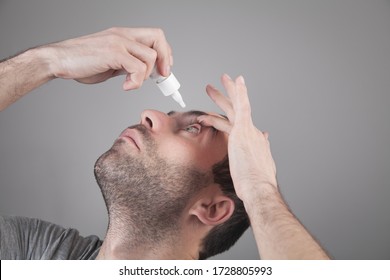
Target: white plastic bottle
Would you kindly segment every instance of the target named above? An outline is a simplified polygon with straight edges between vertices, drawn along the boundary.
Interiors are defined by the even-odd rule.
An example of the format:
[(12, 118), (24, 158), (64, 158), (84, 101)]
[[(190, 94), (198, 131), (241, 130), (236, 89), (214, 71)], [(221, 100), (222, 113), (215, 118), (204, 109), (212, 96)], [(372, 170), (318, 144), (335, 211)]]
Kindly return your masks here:
[(181, 95), (178, 90), (180, 88), (180, 84), (172, 72), (170, 74), (168, 77), (160, 76), (157, 70), (157, 67), (154, 67), (154, 69), (151, 74), (150, 77), (156, 84), (164, 95), (167, 96), (171, 96), (176, 102), (180, 104), (180, 106), (184, 108), (186, 106), (183, 100)]

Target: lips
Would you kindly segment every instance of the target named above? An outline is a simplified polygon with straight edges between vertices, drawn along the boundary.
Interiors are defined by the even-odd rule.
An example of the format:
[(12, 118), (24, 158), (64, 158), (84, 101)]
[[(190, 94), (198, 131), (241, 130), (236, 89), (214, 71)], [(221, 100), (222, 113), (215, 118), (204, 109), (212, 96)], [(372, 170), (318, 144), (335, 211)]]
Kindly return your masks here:
[(119, 138), (123, 138), (127, 140), (127, 141), (131, 141), (138, 149), (139, 151), (140, 149), (140, 139), (138, 133), (133, 129), (127, 129), (123, 131), (119, 137)]

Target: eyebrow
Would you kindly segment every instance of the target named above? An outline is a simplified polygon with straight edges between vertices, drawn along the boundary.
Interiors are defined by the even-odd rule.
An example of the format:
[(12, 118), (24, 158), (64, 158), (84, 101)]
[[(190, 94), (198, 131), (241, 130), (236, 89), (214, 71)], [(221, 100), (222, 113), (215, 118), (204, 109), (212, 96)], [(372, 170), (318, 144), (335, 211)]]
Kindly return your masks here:
[[(190, 110), (192, 111), (183, 112), (182, 115), (183, 117), (196, 116), (196, 117), (204, 115), (210, 115), (207, 113), (202, 111), (196, 110)], [(177, 111), (171, 111), (167, 113), (168, 116), (172, 116), (178, 113)], [(219, 114), (219, 115), (227, 120), (228, 120), (227, 116), (222, 114)]]
[(194, 123), (197, 123), (197, 117), (204, 115), (209, 115), (205, 112), (196, 110), (191, 110), (193, 111), (181, 112), (171, 111), (168, 113), (167, 114), (168, 116), (173, 118), (176, 119), (176, 124), (180, 126), (187, 126)]
[[(195, 110), (190, 110), (192, 111), (183, 112), (182, 115), (184, 117), (196, 116), (197, 118), (197, 116), (208, 115), (206, 112)], [(179, 112), (173, 111), (171, 111), (167, 113), (168, 116), (172, 116), (178, 113)]]

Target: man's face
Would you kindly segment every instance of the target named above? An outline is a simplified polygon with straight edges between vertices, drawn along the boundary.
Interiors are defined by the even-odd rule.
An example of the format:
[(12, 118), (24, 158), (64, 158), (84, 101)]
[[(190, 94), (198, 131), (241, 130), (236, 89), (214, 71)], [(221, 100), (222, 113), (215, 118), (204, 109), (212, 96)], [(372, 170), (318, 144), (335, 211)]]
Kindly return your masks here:
[(168, 235), (167, 232), (175, 229), (178, 225), (177, 221), (190, 200), (199, 190), (212, 182), (211, 167), (225, 157), (227, 153), (227, 138), (224, 133), (216, 131), (210, 127), (203, 127), (195, 119), (204, 112), (192, 111), (183, 113), (173, 112), (166, 114), (156, 111), (149, 110), (142, 113), (140, 124), (125, 129), (117, 139), (111, 149), (102, 155), (95, 164), (95, 175), (107, 205), (110, 217), (110, 221), (121, 222), (126, 226), (132, 225), (132, 232), (138, 236), (158, 239)]
[[(158, 111), (150, 110), (145, 110), (141, 116), (141, 124), (147, 129), (147, 134), (156, 146), (157, 155), (170, 163), (179, 164), (190, 166), (203, 171), (208, 171), (212, 165), (221, 160), (227, 155), (227, 138), (224, 133), (217, 131), (213, 128), (203, 126), (197, 122), (197, 117), (206, 113), (200, 111), (178, 112), (171, 112), (167, 114)], [(123, 150), (138, 157), (144, 157), (147, 150), (147, 143), (136, 129), (127, 128), (119, 137), (118, 141), (124, 140), (128, 145), (123, 144)]]

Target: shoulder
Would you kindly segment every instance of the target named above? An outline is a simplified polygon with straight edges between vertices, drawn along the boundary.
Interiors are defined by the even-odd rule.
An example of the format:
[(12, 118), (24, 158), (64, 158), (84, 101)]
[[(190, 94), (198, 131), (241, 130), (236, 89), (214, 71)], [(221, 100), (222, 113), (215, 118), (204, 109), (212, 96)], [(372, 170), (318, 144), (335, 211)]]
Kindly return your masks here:
[(78, 230), (71, 228), (66, 228), (50, 222), (33, 218), (10, 216), (0, 216), (1, 250), (2, 257), (6, 253), (12, 259), (90, 259), (96, 257), (98, 251), (102, 242), (98, 236), (92, 235), (85, 237), (81, 236)]

